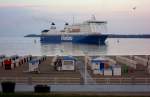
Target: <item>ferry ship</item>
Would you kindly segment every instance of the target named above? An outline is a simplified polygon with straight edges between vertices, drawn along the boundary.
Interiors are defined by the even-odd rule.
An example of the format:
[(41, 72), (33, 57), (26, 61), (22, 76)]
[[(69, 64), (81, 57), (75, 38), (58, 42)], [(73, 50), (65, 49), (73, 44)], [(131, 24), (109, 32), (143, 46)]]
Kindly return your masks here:
[(56, 43), (69, 42), (83, 44), (105, 44), (105, 41), (107, 38), (109, 36), (103, 33), (106, 33), (106, 29), (107, 21), (100, 21), (96, 20), (95, 16), (92, 17), (92, 18), (88, 20), (83, 22), (83, 23), (74, 24), (70, 25), (67, 23), (65, 23), (64, 29), (59, 31), (56, 28), (56, 26), (54, 22), (51, 23), (51, 25), (50, 29), (46, 30), (43, 30), (41, 33), (41, 43)]

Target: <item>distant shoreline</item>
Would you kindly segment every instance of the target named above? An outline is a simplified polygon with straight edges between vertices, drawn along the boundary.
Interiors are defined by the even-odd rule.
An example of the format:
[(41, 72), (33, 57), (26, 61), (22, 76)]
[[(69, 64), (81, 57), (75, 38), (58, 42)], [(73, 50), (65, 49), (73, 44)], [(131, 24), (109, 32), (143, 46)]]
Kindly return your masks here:
[(110, 34), (109, 33), (108, 38), (150, 38), (150, 34), (144, 34), (132, 35), (120, 35), (114, 34)]
[[(131, 35), (126, 35), (112, 34), (108, 34), (108, 38), (150, 38), (150, 34), (145, 34)], [(33, 34), (29, 34), (27, 35), (23, 36), (25, 37), (41, 37), (41, 35)], [(106, 35), (106, 34), (105, 33), (105, 35)]]
[(40, 37), (42, 35), (31, 34), (27, 34), (29, 35), (25, 35), (24, 37)]

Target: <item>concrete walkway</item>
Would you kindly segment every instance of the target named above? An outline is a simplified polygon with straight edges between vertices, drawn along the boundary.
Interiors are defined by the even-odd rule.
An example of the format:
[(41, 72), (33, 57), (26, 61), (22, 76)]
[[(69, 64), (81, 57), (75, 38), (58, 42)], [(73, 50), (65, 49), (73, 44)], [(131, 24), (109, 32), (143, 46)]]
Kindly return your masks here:
[(63, 92), (150, 92), (150, 85), (51, 85), (51, 89), (52, 91)]
[[(139, 92), (146, 92), (146, 93), (150, 92), (150, 85), (48, 85), (51, 87), (51, 91), (54, 92), (100, 92), (98, 93), (109, 92), (107, 93), (112, 92), (110, 93), (115, 92), (134, 92), (132, 93)], [(36, 85), (20, 84), (16, 84), (16, 86), (15, 91), (18, 92), (34, 92), (34, 86)], [(1, 84), (0, 86), (0, 91), (2, 91)]]

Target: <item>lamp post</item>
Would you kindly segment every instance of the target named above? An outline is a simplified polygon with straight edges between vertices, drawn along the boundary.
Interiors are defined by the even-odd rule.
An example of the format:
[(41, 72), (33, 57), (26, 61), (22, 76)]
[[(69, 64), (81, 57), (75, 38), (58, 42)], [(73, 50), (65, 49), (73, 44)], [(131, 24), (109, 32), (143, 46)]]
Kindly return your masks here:
[(88, 52), (84, 52), (85, 56), (85, 60), (84, 71), (84, 84), (87, 84), (87, 65), (88, 59), (87, 61), (88, 57)]

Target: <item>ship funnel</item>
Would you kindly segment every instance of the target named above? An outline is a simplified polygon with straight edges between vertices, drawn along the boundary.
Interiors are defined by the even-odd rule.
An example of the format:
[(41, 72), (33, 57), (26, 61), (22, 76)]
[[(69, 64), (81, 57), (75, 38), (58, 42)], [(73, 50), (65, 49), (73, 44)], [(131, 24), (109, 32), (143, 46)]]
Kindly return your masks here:
[(65, 32), (69, 32), (69, 23), (68, 24), (66, 21), (65, 26), (64, 28)]
[(55, 25), (54, 21), (53, 23), (52, 21), (51, 25)]
[(65, 25), (68, 26), (70, 24), (66, 22)]
[(49, 29), (56, 29), (55, 23), (53, 21), (51, 24), (51, 28)]

